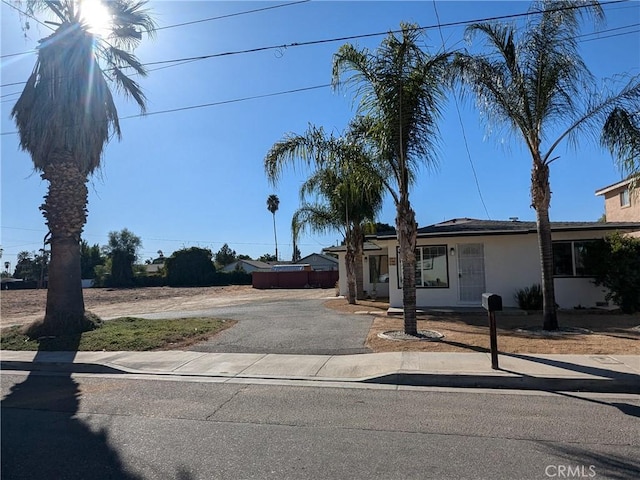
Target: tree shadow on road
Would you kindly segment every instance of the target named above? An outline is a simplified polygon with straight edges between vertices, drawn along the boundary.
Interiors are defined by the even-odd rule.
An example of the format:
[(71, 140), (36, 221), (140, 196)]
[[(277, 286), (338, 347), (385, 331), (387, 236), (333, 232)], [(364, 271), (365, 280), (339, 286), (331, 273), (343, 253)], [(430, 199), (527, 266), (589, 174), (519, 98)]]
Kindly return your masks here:
[[(2, 431), (1, 446), (1, 478), (40, 480), (61, 478), (70, 479), (115, 479), (132, 480), (143, 478), (128, 470), (115, 449), (110, 443), (107, 429), (95, 431), (77, 417), (81, 395), (79, 386), (69, 373), (61, 373), (51, 376), (33, 370), (24, 381), (13, 386), (9, 394), (0, 402)], [(72, 361), (77, 351), (61, 352), (66, 361)], [(46, 340), (42, 340), (34, 362), (46, 347)], [(76, 350), (80, 339), (77, 335)]]

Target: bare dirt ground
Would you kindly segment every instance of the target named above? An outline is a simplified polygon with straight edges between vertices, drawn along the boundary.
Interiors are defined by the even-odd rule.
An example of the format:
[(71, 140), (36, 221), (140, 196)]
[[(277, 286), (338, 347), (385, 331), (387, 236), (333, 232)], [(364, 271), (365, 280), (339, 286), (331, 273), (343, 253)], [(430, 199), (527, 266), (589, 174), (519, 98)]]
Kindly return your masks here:
[[(559, 312), (559, 326), (586, 329), (592, 334), (584, 334), (553, 336), (542, 336), (529, 333), (521, 333), (516, 330), (542, 326), (542, 314), (503, 315), (501, 311), (496, 314), (498, 329), (498, 351), (506, 353), (560, 354), (588, 354), (599, 355), (606, 354), (635, 355), (640, 354), (640, 315), (628, 315), (587, 311)], [(356, 313), (364, 310), (373, 311), (382, 306), (381, 315), (376, 315), (368, 335), (366, 344), (373, 352), (407, 351), (440, 352), (489, 352), (489, 337), (488, 316), (484, 314), (450, 314), (418, 315), (418, 330), (434, 330), (446, 336), (441, 341), (394, 341), (378, 337), (379, 333), (403, 329), (403, 320), (401, 316), (388, 316), (384, 314), (388, 305), (382, 302), (359, 302), (359, 305), (348, 305), (345, 299), (328, 300), (327, 306), (347, 312)]]
[[(498, 348), (503, 353), (587, 354), (640, 354), (640, 315), (625, 315), (614, 313), (597, 313), (586, 311), (559, 312), (560, 327), (577, 327), (591, 330), (591, 334), (569, 335), (546, 337), (518, 332), (517, 329), (542, 326), (542, 315), (508, 315), (496, 314), (498, 325)], [(333, 295), (333, 290), (308, 289), (298, 290), (257, 290), (249, 286), (230, 286), (226, 287), (180, 288), (161, 287), (134, 289), (85, 289), (84, 296), (86, 308), (104, 319), (147, 313), (175, 311), (195, 311), (237, 304), (282, 298), (326, 298)], [(393, 330), (403, 330), (402, 316), (386, 316), (387, 303), (363, 301), (356, 305), (349, 305), (343, 297), (326, 301), (327, 307), (347, 313), (369, 314), (374, 317), (366, 344), (373, 352), (402, 351), (449, 352), (489, 351), (488, 316), (481, 314), (456, 314), (418, 315), (418, 330), (435, 330), (445, 335), (444, 339), (437, 342), (415, 341), (395, 341), (379, 338), (378, 333)], [(43, 316), (46, 300), (46, 290), (2, 290), (0, 294), (0, 326), (24, 325)]]
[[(194, 311), (276, 298), (283, 295), (282, 290), (258, 290), (248, 286), (226, 286), (221, 287), (172, 288), (166, 287), (123, 289), (92, 288), (83, 290), (85, 308), (104, 319), (109, 319), (124, 316), (133, 316), (137, 314), (179, 311)], [(0, 327), (27, 324), (43, 316), (46, 304), (46, 290), (1, 290), (0, 295)], [(333, 290), (303, 289), (299, 290), (286, 290), (288, 298), (325, 298), (333, 293)]]

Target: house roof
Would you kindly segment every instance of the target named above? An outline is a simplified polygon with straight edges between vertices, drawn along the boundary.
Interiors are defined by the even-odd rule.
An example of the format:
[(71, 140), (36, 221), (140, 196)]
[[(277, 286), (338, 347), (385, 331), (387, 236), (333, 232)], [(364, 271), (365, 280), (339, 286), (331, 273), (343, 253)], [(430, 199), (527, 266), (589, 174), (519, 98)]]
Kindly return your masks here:
[[(373, 251), (382, 249), (383, 248), (372, 242), (365, 241), (363, 247), (363, 251)], [(328, 252), (342, 252), (346, 251), (346, 245), (338, 245), (340, 246), (335, 246), (323, 248), (323, 251)]]
[(339, 263), (338, 259), (332, 256), (327, 255), (325, 254), (313, 253), (311, 254), (306, 256), (300, 259), (297, 263), (310, 263), (307, 261), (313, 257), (320, 257), (320, 258), (329, 262), (337, 264)]
[(250, 260), (242, 259), (234, 261), (230, 264), (223, 267), (223, 270), (231, 270), (235, 269), (238, 264), (246, 264), (251, 266), (257, 269), (270, 269), (271, 265), (267, 263), (257, 260)]
[[(440, 237), (463, 236), (494, 235), (525, 234), (535, 233), (537, 230), (535, 222), (511, 220), (507, 221), (487, 220), (482, 220), (466, 218), (458, 218), (425, 227), (419, 228), (417, 233), (418, 237)], [(640, 222), (551, 222), (551, 232), (610, 230), (640, 230)], [(396, 238), (396, 234), (378, 235), (378, 239), (388, 238), (386, 239)]]
[(619, 188), (627, 186), (631, 183), (632, 179), (628, 178), (626, 179), (618, 182), (602, 188), (598, 190), (596, 190), (595, 195), (598, 196), (603, 195)]

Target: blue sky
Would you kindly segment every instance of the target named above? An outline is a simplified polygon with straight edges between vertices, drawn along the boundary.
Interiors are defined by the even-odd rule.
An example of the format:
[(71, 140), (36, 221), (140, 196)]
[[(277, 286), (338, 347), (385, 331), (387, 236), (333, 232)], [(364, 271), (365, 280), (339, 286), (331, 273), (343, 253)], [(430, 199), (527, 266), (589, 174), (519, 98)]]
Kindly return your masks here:
[[(277, 193), (281, 202), (276, 216), (279, 252), (283, 260), (291, 259), (290, 219), (299, 205), (298, 188), (306, 176), (305, 170), (287, 171), (278, 187), (271, 187), (264, 176), (263, 159), (270, 147), (288, 132), (302, 133), (311, 122), (339, 135), (355, 113), (351, 95), (324, 87), (301, 92), (270, 96), (265, 95), (330, 84), (332, 55), (344, 41), (317, 44), (226, 55), (179, 65), (172, 63), (149, 66), (150, 74), (140, 82), (148, 98), (148, 117), (122, 119), (122, 141), (113, 140), (105, 151), (102, 170), (90, 180), (89, 214), (83, 237), (91, 244), (105, 245), (109, 232), (127, 228), (142, 238), (141, 261), (155, 256), (159, 249), (167, 255), (182, 247), (201, 246), (216, 252), (225, 242), (237, 252), (255, 257), (274, 251), (272, 218), (265, 205), (268, 194)], [(527, 12), (530, 2), (436, 1), (405, 2), (313, 1), (161, 30), (135, 52), (143, 63), (155, 62), (389, 31), (404, 21), (430, 26)], [(420, 227), (455, 217), (534, 220), (529, 195), (530, 159), (518, 139), (504, 131), (487, 131), (472, 103), (455, 103), (452, 98), (443, 114), (438, 167), (422, 169), (411, 197)], [(48, 185), (33, 170), (29, 156), (20, 150), (10, 112), (22, 85), (6, 85), (26, 80), (34, 65), (35, 54), (11, 55), (32, 50), (49, 31), (33, 21), (25, 39), (17, 11), (1, 3), (1, 132), (1, 242), (4, 253), (2, 261), (10, 261), (13, 270), (17, 252), (39, 250), (47, 228), (38, 208)], [(551, 170), (551, 221), (596, 221), (604, 211), (603, 198), (594, 196), (595, 190), (620, 180), (621, 175), (609, 155), (587, 138), (574, 150), (561, 147)], [(598, 79), (640, 72), (640, 2), (632, 1), (605, 6), (607, 22), (596, 30), (592, 24), (586, 24), (579, 44), (586, 63)], [(280, 5), (288, 2), (151, 1), (148, 5), (160, 27)], [(340, 242), (342, 236), (337, 232), (324, 235), (306, 234), (299, 243), (303, 256)], [(443, 27), (442, 32), (447, 48), (480, 48), (463, 42), (463, 27)], [(426, 45), (432, 50), (443, 48), (438, 28), (427, 30)], [(394, 224), (395, 215), (393, 203), (388, 199), (378, 221)], [(118, 98), (120, 117), (138, 114), (134, 103)], [(376, 48), (382, 35), (350, 41), (361, 47)], [(156, 112), (227, 101), (222, 104), (167, 113)], [(522, 26), (524, 19), (511, 20)]]

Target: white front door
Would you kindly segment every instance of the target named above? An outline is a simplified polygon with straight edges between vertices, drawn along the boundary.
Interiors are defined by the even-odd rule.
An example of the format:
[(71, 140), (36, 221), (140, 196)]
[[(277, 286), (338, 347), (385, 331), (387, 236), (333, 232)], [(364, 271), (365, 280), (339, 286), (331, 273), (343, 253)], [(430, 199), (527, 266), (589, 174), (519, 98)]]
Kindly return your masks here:
[(457, 244), (458, 260), (458, 272), (459, 298), (460, 302), (480, 305), (482, 301), (482, 295), (485, 291), (484, 251), (483, 244)]

